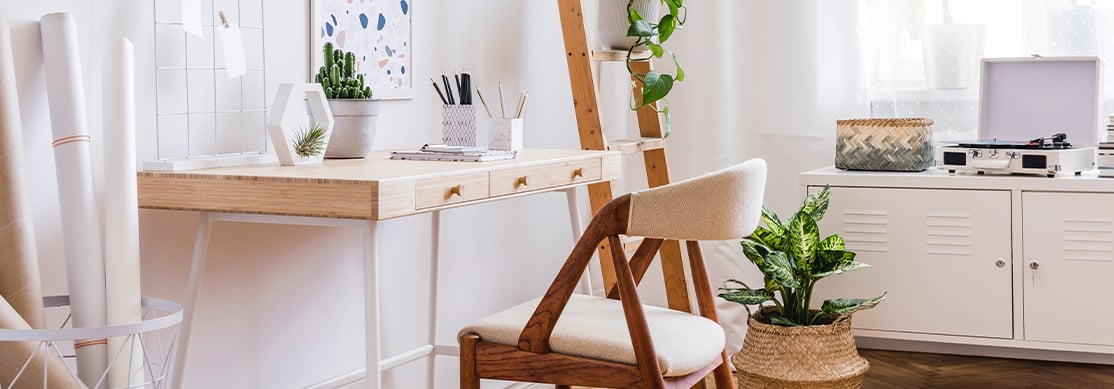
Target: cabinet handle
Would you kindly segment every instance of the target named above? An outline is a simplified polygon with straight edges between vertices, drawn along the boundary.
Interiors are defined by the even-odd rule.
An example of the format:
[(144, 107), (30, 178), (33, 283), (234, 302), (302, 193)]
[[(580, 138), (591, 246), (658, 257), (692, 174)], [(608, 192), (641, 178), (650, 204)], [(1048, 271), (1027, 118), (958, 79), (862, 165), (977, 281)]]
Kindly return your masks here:
[(573, 176), (576, 177), (582, 177), (584, 176), (583, 172), (583, 168), (578, 168), (573, 171)]
[(515, 185), (516, 187), (521, 186), (528, 186), (527, 176), (520, 176), (516, 181)]
[(458, 196), (462, 196), (462, 191), (463, 185), (456, 185), (456, 186), (451, 187), (449, 192), (450, 196), (450, 197), (454, 195)]
[(999, 268), (1003, 268), (1005, 267), (1007, 263), (1005, 260), (1000, 258), (995, 263), (995, 265)]
[(1038, 270), (1040, 266), (1039, 262), (1034, 260), (1029, 263), (1029, 268), (1033, 270)]

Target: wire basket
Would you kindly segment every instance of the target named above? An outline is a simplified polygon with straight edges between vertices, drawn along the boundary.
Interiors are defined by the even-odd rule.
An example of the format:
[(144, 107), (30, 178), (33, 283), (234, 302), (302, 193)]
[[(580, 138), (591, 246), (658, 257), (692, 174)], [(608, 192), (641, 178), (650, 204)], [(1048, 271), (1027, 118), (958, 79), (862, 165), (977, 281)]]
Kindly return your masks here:
[[(29, 381), (37, 382), (42, 381), (44, 389), (58, 387), (82, 387), (74, 370), (75, 358), (73, 351), (74, 342), (90, 339), (120, 339), (119, 347), (107, 349), (108, 364), (96, 383), (85, 383), (89, 389), (165, 388), (169, 386), (174, 346), (177, 342), (179, 326), (183, 317), (182, 305), (173, 302), (149, 297), (141, 298), (142, 321), (131, 324), (98, 327), (70, 328), (71, 316), (68, 310), (70, 302), (69, 296), (49, 296), (43, 298), (48, 317), (66, 315), (57, 329), (0, 329), (0, 342), (25, 342), (35, 344), (34, 351), (23, 362), (9, 382), (0, 382), (0, 389), (29, 387)], [(124, 385), (108, 385), (109, 371), (121, 364), (130, 364), (137, 359), (141, 365), (143, 382), (131, 382), (130, 377)], [(64, 382), (50, 382), (45, 368), (38, 370), (28, 368), (37, 362), (45, 367), (53, 358), (62, 358), (68, 367)]]

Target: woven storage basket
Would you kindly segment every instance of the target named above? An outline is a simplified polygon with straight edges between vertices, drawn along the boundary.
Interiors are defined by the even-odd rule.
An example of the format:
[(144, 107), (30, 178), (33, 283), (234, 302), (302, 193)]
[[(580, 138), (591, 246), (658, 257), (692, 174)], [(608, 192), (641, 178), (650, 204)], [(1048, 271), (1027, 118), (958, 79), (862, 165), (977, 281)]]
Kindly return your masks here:
[(777, 308), (765, 307), (748, 319), (749, 326), (742, 350), (733, 356), (732, 361), (736, 369), (737, 388), (860, 388), (863, 376), (869, 368), (869, 363), (858, 354), (850, 328), (850, 317), (838, 319), (832, 324), (792, 327), (784, 327), (764, 323), (756, 318), (765, 316)]
[(933, 165), (934, 160), (933, 151), (933, 135), (932, 130), (933, 120), (922, 118), (897, 118), (893, 119), (853, 119), (837, 121), (836, 157), (835, 163), (837, 168), (848, 170), (891, 171), (922, 171)]

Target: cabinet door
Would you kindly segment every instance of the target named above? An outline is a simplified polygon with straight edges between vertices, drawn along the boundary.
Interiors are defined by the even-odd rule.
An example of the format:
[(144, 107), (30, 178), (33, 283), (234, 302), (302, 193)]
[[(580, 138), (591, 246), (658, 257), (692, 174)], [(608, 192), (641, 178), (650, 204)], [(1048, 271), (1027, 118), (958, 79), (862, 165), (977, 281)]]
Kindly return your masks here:
[(821, 235), (839, 234), (844, 237), (848, 249), (857, 253), (857, 259), (873, 267), (829, 277), (819, 282), (814, 305), (834, 297), (872, 297), (888, 291), (887, 299), (874, 309), (855, 314), (852, 324), (854, 328), (891, 331), (1004, 338), (1012, 338), (1011, 201), (1009, 191), (895, 189), (835, 187), (829, 210), (820, 223)]
[(1091, 344), (1114, 345), (1114, 331), (1111, 322), (1114, 317), (1110, 306), (1114, 298), (1114, 198), (1114, 194), (1049, 193), (1024, 192), (1022, 198), (1023, 205), (1024, 313), (1024, 338), (1028, 340)]

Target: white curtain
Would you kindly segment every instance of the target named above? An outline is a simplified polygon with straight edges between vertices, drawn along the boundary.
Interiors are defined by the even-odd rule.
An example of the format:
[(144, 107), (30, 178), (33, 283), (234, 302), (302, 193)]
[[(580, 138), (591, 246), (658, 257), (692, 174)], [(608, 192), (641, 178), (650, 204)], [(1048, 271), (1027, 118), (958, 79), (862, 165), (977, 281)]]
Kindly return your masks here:
[[(959, 1), (927, 0), (866, 0), (867, 16), (863, 21), (867, 51), (866, 64), (869, 70), (871, 115), (881, 117), (928, 117), (935, 120), (936, 140), (941, 141), (973, 140), (978, 138), (978, 61), (983, 57), (1025, 57), (1035, 54), (1046, 56), (1099, 56), (1107, 62), (1114, 57), (1114, 1), (1094, 0), (967, 0)], [(932, 79), (933, 74), (975, 71), (974, 79), (958, 84)], [(950, 50), (962, 46), (981, 46), (982, 50), (969, 55)], [(947, 42), (932, 41), (932, 28), (947, 34)], [(1105, 96), (1110, 97), (1114, 81), (1105, 76)], [(981, 38), (964, 26), (977, 26), (986, 32)], [(936, 60), (949, 55), (955, 62), (945, 63)], [(1109, 113), (1114, 106), (1107, 98), (1104, 111)], [(947, 65), (935, 68), (936, 63)]]

